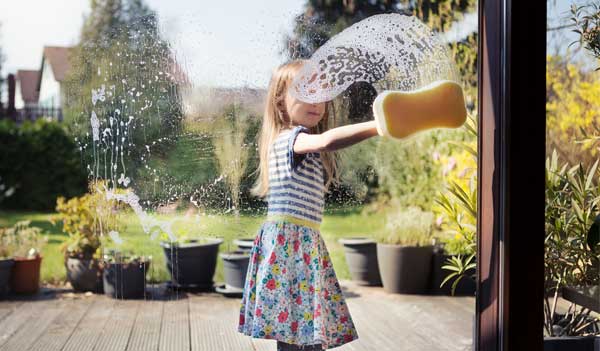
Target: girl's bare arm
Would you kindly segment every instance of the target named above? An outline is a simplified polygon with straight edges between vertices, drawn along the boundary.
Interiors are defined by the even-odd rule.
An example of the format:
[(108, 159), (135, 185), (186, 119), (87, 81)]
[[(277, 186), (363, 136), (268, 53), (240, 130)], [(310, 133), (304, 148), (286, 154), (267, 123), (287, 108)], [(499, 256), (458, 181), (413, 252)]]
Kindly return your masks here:
[(378, 135), (375, 121), (368, 121), (334, 128), (319, 134), (299, 133), (294, 144), (294, 152), (300, 154), (312, 152), (332, 151), (347, 147), (360, 142), (371, 137)]

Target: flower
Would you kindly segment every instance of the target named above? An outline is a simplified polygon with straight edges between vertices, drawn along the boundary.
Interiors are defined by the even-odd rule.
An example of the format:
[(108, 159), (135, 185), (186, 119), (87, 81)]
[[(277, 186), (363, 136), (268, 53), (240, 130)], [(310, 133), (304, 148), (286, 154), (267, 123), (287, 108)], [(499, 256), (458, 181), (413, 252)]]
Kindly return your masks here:
[(305, 312), (304, 313), (304, 318), (306, 321), (310, 321), (312, 318), (312, 313), (311, 313), (307, 311)]
[(299, 286), (300, 290), (304, 291), (308, 291), (308, 286), (306, 282), (305, 281), (301, 281), (303, 282), (300, 282)]
[(274, 250), (271, 254), (270, 258), (269, 259), (269, 263), (271, 264), (275, 263), (276, 258), (276, 254)]
[(298, 295), (296, 299), (296, 303), (299, 305), (303, 304), (302, 303), (302, 299), (300, 295)]
[(436, 152), (433, 152), (432, 157), (434, 161), (438, 161), (440, 157), (440, 153), (438, 151), (434, 151)]
[(288, 312), (287, 311), (283, 311), (279, 313), (278, 317), (278, 321), (281, 323), (285, 322), (287, 320), (288, 316)]
[(437, 217), (436, 222), (436, 224), (439, 228), (442, 225), (443, 221), (443, 215), (441, 215)]
[(310, 262), (310, 255), (306, 253), (303, 253), (303, 258), (306, 264), (308, 265)]
[(269, 325), (265, 326), (264, 330), (266, 335), (270, 334), (271, 334), (271, 333), (273, 329), (273, 327)]
[(285, 238), (282, 234), (278, 234), (277, 236), (277, 240), (278, 244), (283, 245), (285, 242)]
[(342, 299), (341, 298), (340, 294), (336, 294), (332, 295), (332, 301), (337, 302), (338, 302)]
[(271, 290), (272, 290), (276, 288), (276, 283), (274, 279), (269, 279), (266, 285), (266, 287)]
[(293, 244), (294, 253), (295, 252), (297, 252), (299, 248), (300, 242), (297, 240), (295, 240)]
[(260, 317), (262, 314), (262, 309), (258, 308), (257, 309), (255, 313), (256, 317)]
[(298, 323), (297, 321), (293, 321), (291, 324), (291, 328), (292, 332), (296, 333), (298, 328)]
[(278, 264), (274, 264), (272, 267), (272, 270), (273, 274), (277, 274), (276, 275), (280, 274), (280, 266)]
[(244, 325), (245, 321), (245, 316), (242, 314), (240, 314), (239, 319), (239, 325)]

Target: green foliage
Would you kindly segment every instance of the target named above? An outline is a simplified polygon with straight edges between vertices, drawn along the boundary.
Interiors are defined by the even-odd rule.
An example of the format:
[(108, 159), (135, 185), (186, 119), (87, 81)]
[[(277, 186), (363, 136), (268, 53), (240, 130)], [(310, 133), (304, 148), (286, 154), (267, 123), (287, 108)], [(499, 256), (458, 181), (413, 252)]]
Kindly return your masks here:
[[(579, 35), (579, 40), (575, 42), (578, 42), (596, 58), (600, 60), (600, 4), (596, 3), (590, 3), (590, 4), (578, 6), (574, 3), (571, 7), (571, 19), (574, 23), (575, 27), (573, 31)], [(600, 70), (599, 66), (596, 71)]]
[(477, 154), (476, 146), (477, 130), (477, 118), (470, 115), (463, 128), (466, 133), (465, 142), (451, 142), (460, 148), (454, 159), (458, 159), (457, 163), (463, 168), (458, 175), (449, 168), (445, 168), (447, 175), (445, 180), (446, 184), (444, 191), (439, 193), (435, 199), (436, 209), (443, 213), (446, 220), (442, 226), (444, 233), (448, 235), (441, 238), (445, 252), (452, 256), (442, 268), (449, 271), (441, 286), (456, 277), (451, 288), (453, 295), (460, 280), (464, 278), (473, 278), (476, 262), (475, 262), (477, 246), (476, 242), (477, 204)]
[(391, 244), (407, 246), (423, 246), (432, 245), (433, 241), (433, 228), (434, 216), (432, 212), (420, 210), (421, 208), (414, 206), (396, 211), (390, 211), (387, 217), (386, 225), (384, 230), (377, 232), (375, 236), (378, 242), (386, 244)]
[(75, 143), (67, 134), (58, 122), (50, 122), (40, 118), (35, 122), (26, 122), (20, 127), (8, 119), (0, 121), (0, 178), (4, 189), (14, 188), (14, 192), (4, 199), (0, 206), (5, 209), (20, 209), (47, 210), (52, 209), (58, 196), (76, 196), (85, 192), (87, 179)]
[[(566, 162), (560, 166), (557, 153), (553, 152), (551, 157), (546, 160), (545, 257), (545, 290), (546, 296), (544, 300), (545, 314), (545, 328), (547, 333), (552, 336), (573, 336), (586, 334), (582, 323), (587, 322), (584, 317), (589, 313), (585, 308), (575, 309), (569, 317), (572, 323), (557, 328), (556, 313), (556, 301), (560, 292), (563, 287), (597, 286), (600, 282), (600, 247), (596, 241), (595, 247), (590, 247), (589, 233), (600, 210), (600, 185), (598, 181), (599, 173), (598, 169), (599, 159), (589, 168), (579, 164), (572, 167)], [(554, 303), (549, 303), (552, 297)], [(594, 322), (600, 322), (597, 317)]]
[(65, 256), (70, 257), (84, 258), (88, 259), (94, 257), (99, 259), (102, 244), (101, 237), (108, 234), (111, 231), (119, 231), (124, 228), (121, 218), (125, 205), (114, 200), (107, 200), (105, 194), (102, 189), (104, 183), (99, 182), (90, 184), (89, 192), (82, 196), (72, 198), (67, 200), (63, 197), (57, 198), (56, 208), (57, 214), (52, 218), (53, 222), (61, 221), (63, 226), (63, 230), (69, 235), (69, 239), (64, 242), (61, 248)]
[(48, 236), (42, 236), (40, 228), (30, 226), (31, 221), (19, 221), (12, 226), (7, 228), (0, 228), (0, 243), (2, 244), (0, 247), (0, 258), (21, 257), (33, 258), (39, 255), (42, 249), (48, 240)]
[[(101, 162), (112, 163), (90, 169), (99, 174), (106, 165), (110, 173), (105, 177), (115, 183), (120, 173), (125, 173), (134, 184), (140, 174), (145, 171), (151, 153), (160, 156), (169, 152), (174, 146), (182, 128), (183, 113), (180, 98), (180, 86), (185, 79), (169, 45), (160, 35), (157, 17), (141, 0), (99, 0), (92, 1), (91, 12), (82, 29), (81, 41), (73, 50), (70, 56), (71, 70), (65, 80), (65, 122), (82, 146), (86, 164)], [(97, 115), (101, 131), (110, 130), (110, 136), (102, 134), (100, 140), (94, 141), (90, 135), (92, 131), (90, 117), (93, 112)], [(99, 90), (105, 93), (100, 101), (91, 99)]]
[(442, 181), (442, 171), (441, 166), (433, 162), (432, 155), (435, 151), (443, 148), (446, 140), (456, 133), (448, 130), (435, 130), (417, 134), (405, 140), (400, 141), (383, 138), (379, 138), (374, 154), (375, 158), (374, 168), (378, 176), (380, 194), (385, 194), (397, 205), (401, 207), (416, 206), (427, 209), (431, 208)]
[(229, 190), (229, 195), (231, 199), (231, 206), (236, 214), (239, 214), (240, 200), (240, 185), (248, 164), (250, 155), (250, 150), (253, 149), (253, 144), (247, 142), (250, 124), (256, 123), (257, 119), (244, 110), (241, 105), (233, 104), (225, 108), (224, 114), (217, 122), (215, 128), (219, 133), (214, 135), (213, 140), (214, 150), (220, 174), (225, 177), (225, 181)]

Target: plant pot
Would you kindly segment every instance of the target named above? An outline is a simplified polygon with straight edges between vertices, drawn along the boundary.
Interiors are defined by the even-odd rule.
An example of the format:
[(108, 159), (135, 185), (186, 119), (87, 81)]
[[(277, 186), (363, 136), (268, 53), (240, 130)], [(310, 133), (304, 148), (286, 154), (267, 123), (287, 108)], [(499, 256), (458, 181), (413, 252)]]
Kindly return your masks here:
[(146, 284), (146, 274), (150, 262), (145, 261), (143, 262), (119, 263), (107, 263), (103, 269), (103, 282), (104, 294), (113, 298), (130, 299), (142, 298), (145, 296)]
[(245, 251), (240, 250), (232, 252), (222, 253), (220, 255), (223, 261), (224, 275), (226, 288), (232, 288), (243, 289), (246, 277), (250, 256), (250, 254)]
[(600, 337), (596, 336), (584, 336), (580, 337), (544, 337), (544, 351), (600, 351)]
[[(432, 267), (430, 285), (430, 293), (436, 295), (451, 295), (451, 291), (452, 285), (456, 279), (454, 278), (445, 283), (443, 287), (440, 287), (440, 285), (448, 275), (453, 272), (445, 269), (441, 267), (447, 264), (446, 261), (453, 256), (452, 255), (448, 255), (442, 251), (434, 252), (432, 259)], [(476, 288), (476, 282), (469, 277), (475, 274), (475, 269), (471, 269), (466, 273), (469, 275), (462, 278), (457, 285), (455, 292), (455, 296), (474, 296)]]
[(250, 252), (253, 246), (255, 238), (251, 238), (249, 237), (247, 238), (242, 238), (233, 240), (233, 243), (238, 246), (239, 250), (241, 251)]
[(178, 243), (161, 242), (167, 265), (167, 269), (171, 276), (171, 282), (176, 287), (183, 287), (207, 289), (212, 289), (214, 284), (213, 278), (216, 268), (219, 246), (224, 240), (220, 238), (209, 238), (207, 243), (193, 242), (180, 244)]
[(11, 283), (12, 291), (16, 293), (31, 294), (35, 293), (39, 290), (40, 272), (42, 257), (38, 255), (34, 258), (16, 257), (14, 259), (14, 263), (11, 276)]
[(338, 241), (344, 246), (345, 257), (351, 275), (351, 279), (359, 285), (376, 286), (381, 286), (381, 280), (379, 268), (377, 260), (377, 243), (371, 239), (360, 237), (353, 237), (349, 238), (342, 238)]
[(10, 290), (10, 284), (9, 286), (11, 276), (12, 268), (14, 264), (14, 259), (0, 259), (0, 295), (6, 295)]
[(377, 243), (377, 258), (384, 290), (389, 293), (420, 294), (424, 294), (428, 292), (431, 263), (433, 252), (433, 246), (428, 246), (418, 247), (410, 246), (392, 245)]
[(67, 278), (74, 290), (83, 292), (88, 291), (99, 293), (101, 293), (103, 289), (103, 283), (102, 272), (97, 259), (83, 259), (72, 257), (68, 257), (65, 262), (65, 265), (67, 274)]

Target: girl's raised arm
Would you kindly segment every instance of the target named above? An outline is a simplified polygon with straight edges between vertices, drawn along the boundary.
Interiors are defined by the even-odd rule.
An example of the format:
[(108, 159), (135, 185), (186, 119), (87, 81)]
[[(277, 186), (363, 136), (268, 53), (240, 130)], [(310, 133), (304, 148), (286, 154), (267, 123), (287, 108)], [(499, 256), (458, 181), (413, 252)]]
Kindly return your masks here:
[(371, 137), (378, 135), (375, 121), (368, 121), (334, 128), (326, 131), (320, 134), (299, 133), (294, 144), (294, 153), (303, 154), (313, 152), (332, 151), (347, 147), (360, 142)]

